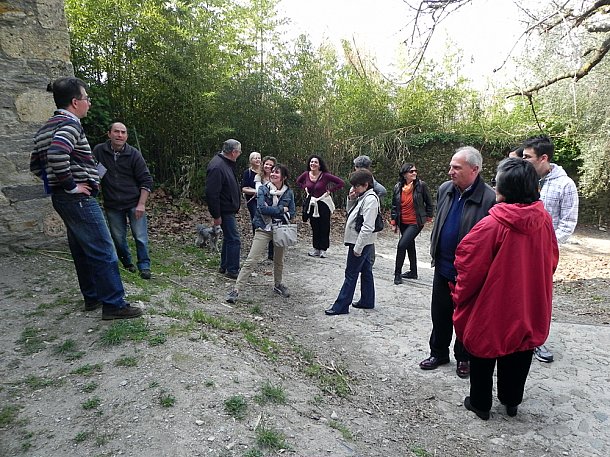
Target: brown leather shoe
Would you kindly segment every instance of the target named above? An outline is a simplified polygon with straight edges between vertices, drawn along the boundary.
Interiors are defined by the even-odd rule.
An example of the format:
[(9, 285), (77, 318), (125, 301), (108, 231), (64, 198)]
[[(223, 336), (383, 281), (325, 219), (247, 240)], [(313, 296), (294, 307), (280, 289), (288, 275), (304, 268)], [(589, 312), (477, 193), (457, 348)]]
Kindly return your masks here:
[(469, 361), (458, 361), (457, 363), (456, 374), (461, 378), (468, 378), (470, 374), (470, 366)]
[(440, 358), (431, 356), (426, 359), (420, 362), (419, 365), (422, 370), (432, 370), (437, 368), (441, 365), (447, 364), (450, 362), (449, 358)]

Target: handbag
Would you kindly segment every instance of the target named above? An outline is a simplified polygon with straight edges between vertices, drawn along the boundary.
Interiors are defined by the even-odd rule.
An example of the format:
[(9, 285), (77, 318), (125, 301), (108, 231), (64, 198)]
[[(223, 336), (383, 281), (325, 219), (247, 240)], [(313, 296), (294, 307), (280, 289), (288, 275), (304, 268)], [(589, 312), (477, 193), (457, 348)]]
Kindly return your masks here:
[[(376, 217), (375, 222), (373, 233), (379, 232), (383, 230), (385, 226), (385, 224), (380, 212), (379, 211)], [(357, 214), (355, 221), (355, 231), (360, 232), (364, 222), (364, 218), (362, 214)]]
[[(376, 217), (373, 232), (374, 233), (381, 232), (384, 228), (385, 224), (380, 210), (379, 210)], [(361, 230), (364, 222), (364, 218), (362, 214), (358, 213), (354, 221), (355, 225), (355, 229), (358, 234)]]
[(297, 232), (297, 224), (289, 223), (287, 218), (284, 214), (284, 216), (286, 223), (279, 222), (272, 225), (272, 230), (273, 242), (274, 246), (285, 248), (286, 247), (294, 246), (298, 243)]

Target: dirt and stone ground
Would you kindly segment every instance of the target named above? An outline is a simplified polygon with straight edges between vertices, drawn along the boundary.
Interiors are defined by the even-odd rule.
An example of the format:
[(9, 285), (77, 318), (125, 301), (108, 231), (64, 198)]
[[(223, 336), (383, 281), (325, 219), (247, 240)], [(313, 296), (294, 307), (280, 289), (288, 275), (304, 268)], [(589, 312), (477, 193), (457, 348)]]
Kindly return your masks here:
[[(428, 355), (429, 311), (432, 275), (428, 254), (429, 228), (418, 237), (420, 279), (395, 286), (392, 281), (396, 237), (386, 229), (378, 240), (374, 271), (378, 306), (373, 310), (354, 310), (347, 316), (327, 317), (322, 312), (334, 300), (342, 283), (345, 251), (336, 235), (328, 259), (308, 258), (309, 230), (304, 225), (300, 244), (287, 253), (285, 282), (293, 294), (287, 300), (271, 293), (271, 262), (262, 262), (242, 300), (230, 306), (223, 299), (232, 282), (216, 272), (217, 257), (192, 247), (192, 235), (169, 238), (153, 228), (153, 279), (148, 282), (122, 270), (129, 300), (146, 308), (145, 317), (125, 324), (102, 322), (99, 311), (83, 312), (69, 253), (44, 251), (0, 258), (2, 329), (0, 336), (0, 456), (256, 456), (284, 454), (298, 456), (608, 456), (610, 447), (610, 237), (603, 231), (579, 229), (570, 244), (562, 247), (560, 266), (555, 278), (554, 317), (548, 344), (555, 354), (554, 364), (533, 361), (523, 404), (516, 418), (509, 418), (496, 400), (490, 421), (483, 422), (461, 406), (469, 384), (455, 375), (455, 362), (431, 372), (421, 371), (416, 364)], [(249, 247), (248, 226), (244, 224), (244, 251)], [(236, 414), (239, 405), (246, 405), (241, 419)]]

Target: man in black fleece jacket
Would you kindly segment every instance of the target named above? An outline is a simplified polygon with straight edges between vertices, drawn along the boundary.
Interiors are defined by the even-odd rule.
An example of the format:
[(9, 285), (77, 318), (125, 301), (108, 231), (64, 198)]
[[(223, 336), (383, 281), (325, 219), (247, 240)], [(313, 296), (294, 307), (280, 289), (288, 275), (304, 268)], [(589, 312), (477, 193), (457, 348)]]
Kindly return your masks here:
[(230, 278), (236, 279), (239, 272), (240, 252), (241, 242), (235, 214), (239, 211), (241, 200), (241, 189), (235, 171), (237, 159), (241, 153), (241, 143), (233, 138), (224, 142), (222, 149), (209, 163), (207, 168), (206, 191), (206, 199), (209, 211), (213, 219), (214, 226), (220, 225), (223, 232), (223, 239), (219, 272), (225, 274)]
[(136, 246), (137, 265), (141, 278), (150, 279), (151, 275), (150, 257), (148, 251), (147, 219), (145, 209), (146, 202), (153, 186), (153, 180), (142, 154), (138, 150), (127, 143), (128, 135), (126, 126), (119, 122), (114, 122), (110, 127), (108, 133), (109, 140), (95, 147), (93, 153), (99, 163), (98, 168), (100, 174), (104, 209), (111, 234), (119, 259), (125, 268), (132, 272), (137, 271), (133, 264), (126, 236), (128, 220)]

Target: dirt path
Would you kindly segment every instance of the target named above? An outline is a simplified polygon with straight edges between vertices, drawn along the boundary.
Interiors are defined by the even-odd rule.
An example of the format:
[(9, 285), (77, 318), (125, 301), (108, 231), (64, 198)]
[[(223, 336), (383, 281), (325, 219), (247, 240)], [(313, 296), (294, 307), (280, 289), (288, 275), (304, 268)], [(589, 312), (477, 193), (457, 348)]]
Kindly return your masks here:
[[(147, 309), (139, 333), (133, 329), (125, 342), (109, 343), (117, 328), (100, 320), (98, 314), (82, 312), (73, 268), (62, 252), (0, 258), (0, 306), (3, 316), (0, 338), (0, 455), (25, 455), (240, 456), (253, 457), (286, 453), (297, 456), (467, 456), (490, 455), (555, 456), (610, 456), (610, 325), (610, 239), (604, 234), (582, 231), (563, 251), (557, 279), (554, 320), (549, 341), (557, 360), (550, 365), (534, 361), (518, 417), (509, 419), (496, 403), (489, 422), (480, 421), (461, 406), (469, 384), (455, 375), (455, 363), (431, 372), (421, 371), (416, 364), (428, 355), (429, 313), (432, 274), (427, 261), (428, 230), (418, 237), (420, 279), (396, 287), (392, 281), (395, 238), (387, 232), (379, 240), (374, 271), (378, 306), (373, 311), (353, 310), (348, 316), (326, 317), (322, 312), (335, 298), (343, 279), (345, 249), (336, 242), (326, 260), (307, 257), (307, 239), (287, 254), (285, 281), (293, 293), (288, 300), (270, 294), (270, 264), (262, 264), (244, 301), (230, 307), (222, 299), (233, 282), (213, 272), (215, 261), (185, 247), (156, 245), (156, 274), (149, 283), (123, 273), (131, 301), (144, 300)], [(227, 401), (240, 396), (247, 405), (243, 419), (236, 419), (227, 408)], [(264, 385), (280, 386), (287, 399), (283, 402), (265, 401)], [(279, 433), (286, 445), (268, 446), (261, 440), (262, 431)]]

